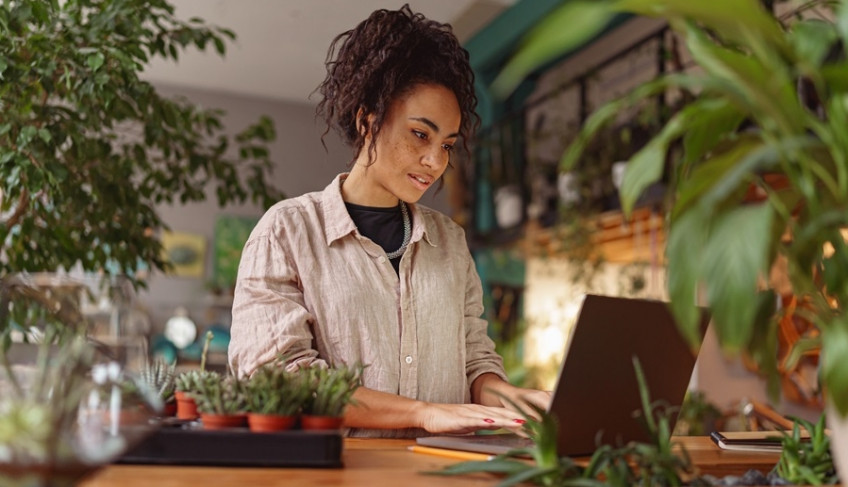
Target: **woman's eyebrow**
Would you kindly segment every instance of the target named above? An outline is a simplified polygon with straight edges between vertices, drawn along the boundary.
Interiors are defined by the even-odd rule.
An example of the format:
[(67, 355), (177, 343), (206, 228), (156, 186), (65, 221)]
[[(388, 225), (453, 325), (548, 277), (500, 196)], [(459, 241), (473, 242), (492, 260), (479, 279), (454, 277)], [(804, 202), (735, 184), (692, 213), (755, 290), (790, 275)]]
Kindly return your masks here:
[[(410, 117), (410, 121), (411, 120), (417, 121), (423, 123), (431, 128), (434, 132), (438, 133), (440, 130), (437, 124), (425, 117)], [(449, 138), (457, 137), (460, 135), (457, 133), (453, 133), (446, 137)]]

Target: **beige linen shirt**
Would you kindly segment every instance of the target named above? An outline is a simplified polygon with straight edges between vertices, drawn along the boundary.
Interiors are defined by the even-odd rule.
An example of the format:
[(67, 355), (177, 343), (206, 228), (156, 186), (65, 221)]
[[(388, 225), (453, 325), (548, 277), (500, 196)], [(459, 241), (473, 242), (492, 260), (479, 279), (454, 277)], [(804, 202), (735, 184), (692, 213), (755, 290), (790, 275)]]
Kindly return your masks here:
[[(442, 214), (420, 205), (410, 205), (413, 222), (411, 242), (401, 259), (398, 276), (381, 247), (359, 233), (343, 202), (340, 187), (346, 175), (341, 174), (325, 190), (278, 202), (264, 215), (251, 234), (242, 253), (235, 292), (229, 358), (233, 370), (243, 377), (283, 353), (291, 361), (289, 367), (318, 364), (366, 364), (362, 380), (365, 387), (424, 401), (442, 403), (470, 403), (470, 385), (480, 374), (493, 373), (505, 378), (502, 362), (486, 332), (488, 323), (480, 318), (483, 311), (481, 285), (461, 227)], [(405, 437), (426, 434), (420, 430), (359, 430), (348, 431), (353, 436)]]

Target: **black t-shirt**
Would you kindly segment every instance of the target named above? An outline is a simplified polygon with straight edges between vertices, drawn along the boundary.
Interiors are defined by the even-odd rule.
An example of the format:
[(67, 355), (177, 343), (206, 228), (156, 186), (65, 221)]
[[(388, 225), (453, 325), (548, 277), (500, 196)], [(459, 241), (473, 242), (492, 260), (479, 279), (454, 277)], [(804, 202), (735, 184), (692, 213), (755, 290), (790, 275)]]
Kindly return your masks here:
[[(380, 246), (387, 254), (398, 250), (403, 242), (404, 230), (402, 210), (400, 205), (389, 208), (364, 206), (345, 202), (345, 206), (360, 233)], [(389, 259), (395, 270), (399, 274), (399, 265), (402, 255), (394, 259)]]

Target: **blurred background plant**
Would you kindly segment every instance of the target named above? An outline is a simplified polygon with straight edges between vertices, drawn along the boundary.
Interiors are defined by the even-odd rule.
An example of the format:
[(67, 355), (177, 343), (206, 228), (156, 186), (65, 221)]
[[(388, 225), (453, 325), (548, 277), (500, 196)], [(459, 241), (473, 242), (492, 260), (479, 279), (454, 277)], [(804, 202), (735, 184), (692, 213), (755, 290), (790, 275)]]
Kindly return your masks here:
[[(646, 106), (646, 102), (683, 93), (686, 103), (663, 123), (663, 128), (628, 160), (620, 191), (623, 211), (630, 214), (649, 185), (667, 176), (671, 188), (664, 206), (669, 218), (666, 256), (670, 305), (685, 335), (696, 341), (697, 302), (705, 302), (711, 310), (716, 334), (727, 355), (748, 354), (768, 376), (772, 397), (777, 398), (780, 385), (777, 372), (804, 352), (821, 349), (819, 376), (831, 413), (828, 418), (841, 441), (832, 442), (848, 471), (848, 366), (842, 358), (848, 353), (848, 244), (848, 140), (845, 129), (848, 118), (848, 57), (848, 2), (823, 0), (797, 2), (793, 14), (777, 19), (771, 9), (780, 2), (749, 0), (717, 0), (707, 3), (682, 0), (613, 0), (567, 3), (547, 17), (527, 37), (494, 84), (492, 89), (505, 97), (532, 70), (592, 38), (621, 13), (655, 17), (667, 22), (690, 56), (692, 69), (664, 74), (598, 109), (589, 117), (559, 163), (563, 173), (577, 167), (591, 140), (617, 119), (621, 112)], [(774, 268), (784, 268), (791, 294), (802, 303), (791, 312), (812, 325), (793, 345), (799, 352), (778, 364), (778, 330), (785, 313), (775, 292), (762, 292)]]
[(154, 359), (147, 362), (141, 372), (139, 378), (142, 383), (146, 384), (148, 388), (156, 392), (164, 403), (168, 403), (174, 400), (176, 373), (175, 371), (176, 363), (169, 363), (160, 359)]
[(14, 0), (0, 9), (0, 99), (4, 111), (0, 129), (0, 252), (0, 275), (20, 272), (53, 271), (79, 266), (87, 272), (129, 276), (135, 284), (140, 284), (139, 270), (165, 268), (158, 231), (166, 228), (155, 206), (161, 203), (203, 201), (212, 185), (219, 205), (252, 201), (268, 207), (283, 196), (266, 181), (271, 169), (267, 144), (275, 138), (273, 122), (265, 116), (231, 139), (223, 134), (221, 112), (163, 96), (139, 76), (154, 57), (176, 60), (185, 49), (212, 50), (222, 56), (235, 34), (224, 28), (205, 25), (201, 19), (180, 20), (174, 14), (174, 7), (165, 0), (107, 0), (95, 2), (80, 0)]
[[(42, 280), (34, 280), (16, 275), (0, 278), (0, 334), (3, 338), (0, 354), (0, 474), (11, 485), (69, 485), (94, 469), (109, 462), (150, 433), (154, 426), (147, 420), (163, 406), (155, 392), (122, 371), (121, 366), (112, 360), (104, 347), (87, 339), (84, 333), (86, 323), (75, 298), (78, 288), (72, 285), (50, 286)], [(9, 338), (12, 333), (19, 333), (27, 343), (13, 344)]]
[(825, 418), (823, 414), (815, 424), (800, 418), (794, 419), (792, 431), (786, 432), (782, 440), (783, 451), (774, 471), (777, 475), (794, 485), (829, 485), (838, 483), (830, 450), (830, 439), (825, 429)]

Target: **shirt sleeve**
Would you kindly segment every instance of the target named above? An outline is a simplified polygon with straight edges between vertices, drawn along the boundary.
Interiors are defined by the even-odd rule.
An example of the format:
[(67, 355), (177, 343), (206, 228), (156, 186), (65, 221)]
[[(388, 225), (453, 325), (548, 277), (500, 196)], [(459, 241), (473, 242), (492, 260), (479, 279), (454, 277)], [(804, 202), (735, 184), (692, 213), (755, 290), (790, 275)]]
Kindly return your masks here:
[(484, 310), (482, 298), (482, 285), (471, 257), (468, 253), (467, 262), (467, 274), (465, 296), (465, 314), (466, 354), (466, 373), (469, 386), (473, 383), (476, 378), (485, 373), (494, 373), (506, 381), (507, 377), (503, 367), (503, 360), (495, 351), (494, 343), (489, 337), (487, 333), (488, 322), (480, 317)]
[(278, 232), (267, 232), (251, 237), (244, 248), (239, 266), (232, 311), (231, 339), (228, 351), (230, 366), (236, 376), (247, 376), (264, 364), (283, 357), (289, 369), (313, 365), (326, 365), (314, 348), (311, 328), (315, 320), (305, 305), (297, 269), (282, 242), (282, 235)]

